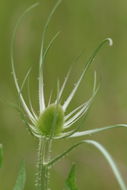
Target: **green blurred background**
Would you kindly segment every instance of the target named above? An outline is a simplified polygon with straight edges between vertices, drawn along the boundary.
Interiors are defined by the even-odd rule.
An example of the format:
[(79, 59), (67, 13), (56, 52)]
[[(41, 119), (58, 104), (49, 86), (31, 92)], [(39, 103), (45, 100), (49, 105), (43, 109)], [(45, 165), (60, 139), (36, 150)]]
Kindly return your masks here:
[[(46, 41), (46, 45), (56, 31), (61, 31), (60, 35), (53, 46), (48, 55), (44, 71), (46, 101), (48, 99), (51, 89), (56, 87), (56, 81), (59, 77), (61, 84), (70, 67), (78, 55), (83, 54), (74, 66), (68, 84), (66, 88), (64, 98), (68, 95), (71, 89), (81, 73), (84, 65), (94, 49), (104, 38), (111, 37), (114, 42), (113, 47), (104, 47), (96, 58), (94, 64), (89, 70), (70, 106), (70, 110), (86, 100), (90, 95), (93, 82), (93, 73), (96, 68), (98, 75), (98, 82), (101, 78), (101, 88), (89, 112), (85, 121), (82, 120), (75, 125), (82, 125), (83, 129), (91, 129), (117, 123), (126, 123), (127, 121), (127, 43), (127, 0), (68, 0), (64, 0), (54, 16), (48, 30)], [(1, 98), (0, 107), (0, 142), (4, 147), (4, 166), (0, 172), (0, 190), (9, 190), (13, 188), (21, 160), (25, 160), (27, 169), (27, 182), (25, 190), (34, 190), (34, 182), (37, 146), (37, 140), (31, 137), (26, 130), (24, 125), (18, 113), (13, 108), (8, 105), (8, 102), (18, 102), (17, 94), (11, 74), (10, 59), (10, 48), (11, 36), (17, 19), (28, 6), (36, 2), (32, 0), (1, 0), (0, 3), (0, 94)], [(77, 181), (79, 189), (100, 190), (119, 190), (119, 187), (107, 163), (99, 152), (93, 147), (85, 145), (76, 150), (52, 168), (51, 183), (52, 190), (61, 190), (69, 170), (72, 162), (77, 162)], [(17, 75), (20, 83), (21, 82), (29, 66), (32, 65), (32, 71), (30, 81), (30, 86), (32, 99), (35, 109), (38, 110), (38, 101), (37, 76), (39, 55), (41, 40), (41, 35), (45, 21), (56, 0), (40, 0), (40, 5), (27, 15), (20, 26), (17, 33), (15, 53)], [(109, 151), (116, 160), (124, 178), (127, 184), (127, 130), (122, 128), (108, 131), (91, 136), (86, 138), (96, 140), (102, 143)], [(64, 140), (55, 142), (53, 148), (53, 154), (59, 153), (75, 142), (85, 138), (81, 138), (73, 140)], [(25, 88), (24, 94), (27, 99), (26, 92)]]

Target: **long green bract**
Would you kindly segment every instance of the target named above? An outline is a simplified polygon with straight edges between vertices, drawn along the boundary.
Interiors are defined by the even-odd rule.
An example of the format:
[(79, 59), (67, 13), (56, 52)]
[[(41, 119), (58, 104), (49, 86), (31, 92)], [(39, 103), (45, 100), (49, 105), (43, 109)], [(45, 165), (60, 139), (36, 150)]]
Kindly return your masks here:
[(42, 35), (41, 49), (40, 56), (40, 63), (39, 61), (40, 65), (39, 63), (40, 67), (41, 67), (43, 63), (44, 48), (44, 44), (46, 32), (49, 24), (57, 8), (60, 4), (62, 1), (63, 0), (58, 0), (57, 2), (50, 13), (47, 20), (46, 25), (45, 23)]
[(96, 56), (101, 49), (104, 45), (105, 43), (109, 43), (109, 46), (112, 46), (113, 42), (111, 38), (107, 38), (103, 40), (94, 51), (88, 60), (85, 66), (85, 70), (89, 69), (88, 68), (94, 60)]
[(46, 25), (45, 23), (42, 35), (41, 48), (40, 54), (39, 65), (39, 101), (40, 113), (45, 109), (45, 105), (44, 92), (44, 88), (43, 73), (43, 66), (44, 60), (49, 49), (54, 41), (58, 35), (59, 33), (56, 34), (50, 42), (47, 48), (46, 49), (45, 51), (44, 49), (44, 45), (46, 32), (48, 28), (48, 26), (57, 8), (60, 4), (62, 1), (63, 0), (58, 0), (50, 13), (47, 20)]
[(75, 94), (82, 80), (86, 73), (86, 72), (90, 66), (93, 62), (98, 53), (101, 49), (106, 43), (109, 43), (110, 47), (112, 44), (112, 40), (110, 38), (106, 38), (106, 39), (102, 41), (99, 45), (94, 51), (90, 57), (85, 65), (85, 67), (78, 81), (70, 94), (66, 100), (63, 106), (63, 109), (66, 110), (71, 101)]
[(94, 80), (93, 91), (92, 95), (89, 99), (80, 110), (69, 119), (65, 122), (65, 127), (63, 128), (69, 128), (71, 126), (77, 121), (86, 113), (87, 113), (88, 110), (92, 103), (97, 92), (99, 88), (98, 87), (96, 91), (96, 75), (94, 75)]
[(118, 183), (121, 189), (122, 190), (127, 190), (127, 188), (123, 180), (120, 172), (111, 156), (105, 148), (99, 143), (95, 141), (91, 140), (85, 140), (81, 141), (78, 143), (72, 146), (67, 150), (61, 154), (59, 155), (48, 163), (48, 166), (50, 166), (54, 164), (58, 161), (60, 160), (73, 150), (77, 148), (80, 145), (85, 143), (90, 144), (91, 144), (97, 148), (103, 155), (105, 159), (106, 159), (112, 170), (114, 175), (115, 176)]
[(24, 12), (18, 20), (14, 29), (11, 42), (11, 60), (12, 72), (16, 88), (21, 102), (23, 107), (29, 118), (33, 123), (35, 121), (34, 117), (27, 106), (21, 92), (21, 90), (18, 83), (15, 70), (14, 63), (14, 44), (16, 35), (17, 29), (22, 20), (26, 15), (28, 13), (39, 4), (37, 3), (34, 4), (24, 11)]
[(36, 120), (38, 119), (38, 117), (33, 108), (30, 94), (30, 86), (29, 77), (28, 79), (28, 89), (27, 87), (28, 94), (29, 106), (30, 104), (31, 111)]
[(22, 90), (24, 87), (29, 76), (31, 71), (31, 67), (30, 67), (27, 72), (25, 76), (20, 89), (21, 89), (21, 93), (22, 91)]
[[(94, 99), (94, 98), (96, 95), (99, 89), (99, 85), (94, 92), (93, 90), (93, 94), (92, 95), (86, 103), (87, 103), (87, 106), (86, 111), (84, 115), (86, 116), (87, 113)], [(64, 137), (61, 138), (66, 138), (71, 136), (77, 132), (79, 130), (80, 126), (77, 127), (73, 130), (62, 136)], [(95, 77), (94, 84), (96, 83), (96, 79)], [(95, 89), (95, 84), (94, 87)]]
[(74, 133), (73, 135), (69, 136), (71, 138), (76, 137), (80, 137), (88, 135), (97, 134), (95, 133), (101, 132), (112, 129), (117, 128), (121, 128), (122, 127), (127, 128), (127, 124), (115, 124), (117, 125), (104, 126), (106, 127), (99, 128), (88, 130), (83, 131)]
[(44, 50), (43, 60), (44, 60), (49, 50), (58, 36), (59, 36), (60, 32), (57, 32), (50, 41), (45, 51)]
[(21, 119), (24, 123), (26, 127), (26, 128), (31, 135), (34, 136), (33, 133), (33, 132), (27, 120), (25, 115), (18, 105), (17, 105), (13, 103), (8, 102), (9, 106), (13, 107), (20, 115)]

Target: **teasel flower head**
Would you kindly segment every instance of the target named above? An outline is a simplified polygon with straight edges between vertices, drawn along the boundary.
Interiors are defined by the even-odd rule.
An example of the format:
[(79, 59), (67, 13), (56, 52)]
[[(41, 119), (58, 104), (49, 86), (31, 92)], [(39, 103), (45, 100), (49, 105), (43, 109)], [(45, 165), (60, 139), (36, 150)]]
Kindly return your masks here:
[(31, 134), (38, 138), (45, 138), (59, 139), (64, 138), (75, 137), (84, 135), (84, 132), (79, 132), (79, 127), (73, 128), (72, 127), (77, 121), (87, 113), (92, 103), (99, 88), (96, 81), (96, 71), (94, 74), (94, 81), (92, 93), (90, 98), (85, 102), (78, 106), (69, 113), (66, 112), (72, 100), (76, 93), (78, 94), (78, 88), (80, 84), (84, 78), (87, 71), (89, 67), (93, 62), (97, 54), (103, 46), (107, 43), (111, 46), (112, 44), (112, 39), (108, 38), (104, 39), (95, 50), (86, 63), (84, 68), (78, 80), (74, 86), (71, 92), (62, 104), (61, 99), (68, 81), (68, 79), (70, 74), (70, 70), (67, 74), (63, 83), (61, 87), (59, 87), (59, 81), (57, 84), (57, 95), (55, 101), (52, 102), (50, 98), (48, 104), (45, 103), (44, 87), (43, 68), (46, 56), (55, 39), (56, 39), (59, 34), (59, 32), (55, 34), (45, 49), (45, 37), (47, 30), (49, 24), (54, 13), (58, 6), (62, 2), (59, 0), (51, 12), (44, 27), (42, 37), (39, 66), (38, 89), (39, 95), (38, 93), (39, 105), (39, 114), (35, 113), (29, 96), (30, 107), (26, 102), (22, 93), (22, 89), (30, 73), (30, 69), (27, 73), (24, 79), (23, 84), (20, 88), (15, 70), (14, 57), (14, 45), (17, 28), (25, 15), (32, 9), (38, 5), (37, 3), (27, 9), (24, 13), (19, 19), (15, 28), (12, 39), (11, 50), (11, 57), (12, 73), (19, 98), (23, 111), (27, 117), (27, 119), (22, 115), (25, 123)]

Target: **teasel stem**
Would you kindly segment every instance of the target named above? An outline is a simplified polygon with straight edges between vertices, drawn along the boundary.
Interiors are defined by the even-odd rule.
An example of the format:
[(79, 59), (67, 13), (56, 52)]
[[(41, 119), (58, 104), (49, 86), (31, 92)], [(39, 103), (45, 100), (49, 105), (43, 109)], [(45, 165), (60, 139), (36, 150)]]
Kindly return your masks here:
[(50, 138), (45, 138), (43, 139), (41, 138), (39, 139), (38, 152), (37, 169), (36, 178), (35, 182), (36, 188), (38, 190), (49, 190), (50, 173), (50, 166), (49, 168), (48, 163), (50, 160), (51, 155), (52, 139)]
[(43, 166), (43, 162), (42, 157), (43, 159), (44, 146), (44, 142), (42, 138), (40, 138), (39, 141), (38, 147), (38, 151), (37, 166), (37, 170), (36, 174), (35, 181), (36, 190), (41, 190), (42, 188), (42, 184), (41, 180), (42, 176), (41, 178)]
[(46, 138), (45, 141), (45, 150), (43, 158), (43, 164), (44, 170), (41, 172), (45, 172), (43, 174), (44, 179), (43, 177), (44, 183), (43, 182), (44, 186), (42, 189), (43, 190), (49, 190), (50, 175), (50, 168), (52, 168), (48, 166), (48, 162), (49, 163), (51, 159), (51, 155), (52, 143), (52, 139), (50, 138)]

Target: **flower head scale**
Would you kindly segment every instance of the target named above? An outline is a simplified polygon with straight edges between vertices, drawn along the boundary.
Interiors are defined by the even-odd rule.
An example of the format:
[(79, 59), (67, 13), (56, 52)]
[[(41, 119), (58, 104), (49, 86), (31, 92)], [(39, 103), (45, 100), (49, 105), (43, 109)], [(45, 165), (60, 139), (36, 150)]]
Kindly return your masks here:
[(53, 15), (56, 9), (61, 2), (61, 0), (59, 0), (51, 12), (45, 25), (43, 31), (41, 47), (39, 66), (39, 86), (38, 84), (39, 92), (39, 114), (36, 114), (32, 106), (32, 104), (29, 96), (30, 108), (27, 105), (24, 98), (22, 93), (22, 89), (30, 73), (30, 70), (28, 71), (21, 87), (19, 87), (19, 86), (14, 65), (13, 47), (14, 45), (15, 37), (17, 28), (23, 17), (33, 8), (39, 4), (35, 4), (26, 10), (22, 16), (19, 19), (15, 28), (13, 35), (11, 47), (11, 56), (12, 72), (15, 84), (19, 97), (21, 105), (22, 106), (24, 111), (28, 118), (25, 122), (27, 125), (32, 134), (38, 138), (42, 138), (44, 137), (56, 139), (68, 137), (73, 137), (78, 133), (80, 133), (76, 131), (80, 128), (78, 126), (77, 128), (72, 130), (71, 126), (76, 122), (84, 115), (86, 114), (91, 105), (96, 94), (98, 90), (98, 88), (96, 82), (96, 74), (95, 72), (94, 78), (94, 82), (92, 94), (88, 101), (83, 103), (73, 110), (68, 114), (66, 114), (66, 111), (74, 96), (77, 91), (79, 86), (85, 75), (90, 65), (93, 63), (94, 59), (99, 51), (103, 46), (105, 44), (108, 42), (111, 47), (113, 41), (109, 38), (107, 38), (101, 42), (97, 48), (95, 50), (85, 65), (84, 69), (79, 79), (75, 85), (71, 92), (62, 105), (61, 100), (61, 98), (69, 76), (69, 72), (67, 75), (64, 81), (62, 86), (59, 88), (59, 82), (58, 85), (58, 91), (56, 99), (54, 102), (49, 101), (48, 105), (46, 105), (45, 100), (43, 84), (44, 84), (43, 79), (43, 67), (46, 55), (47, 55), (48, 51), (59, 33), (56, 34), (51, 40), (47, 48), (44, 48), (45, 36), (48, 26)]

